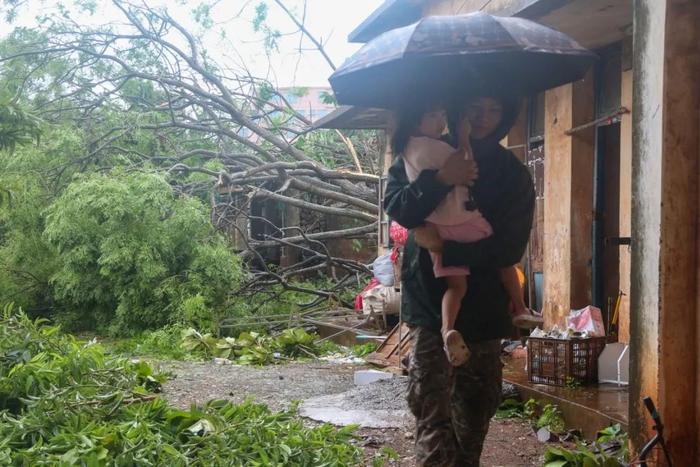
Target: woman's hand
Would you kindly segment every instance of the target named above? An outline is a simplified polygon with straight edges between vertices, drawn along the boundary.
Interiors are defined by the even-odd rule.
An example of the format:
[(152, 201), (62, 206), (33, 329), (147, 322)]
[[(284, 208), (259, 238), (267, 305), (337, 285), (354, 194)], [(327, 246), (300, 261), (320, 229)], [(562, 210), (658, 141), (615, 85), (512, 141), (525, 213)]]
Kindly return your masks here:
[(419, 246), (432, 252), (439, 253), (442, 251), (443, 246), (443, 242), (435, 226), (431, 225), (424, 225), (414, 229), (414, 239)]
[(462, 150), (458, 150), (450, 156), (442, 168), (437, 172), (437, 180), (443, 184), (453, 186), (457, 185), (468, 186), (472, 186), (478, 177), (478, 167), (476, 163), (473, 159), (465, 160), (465, 152)]

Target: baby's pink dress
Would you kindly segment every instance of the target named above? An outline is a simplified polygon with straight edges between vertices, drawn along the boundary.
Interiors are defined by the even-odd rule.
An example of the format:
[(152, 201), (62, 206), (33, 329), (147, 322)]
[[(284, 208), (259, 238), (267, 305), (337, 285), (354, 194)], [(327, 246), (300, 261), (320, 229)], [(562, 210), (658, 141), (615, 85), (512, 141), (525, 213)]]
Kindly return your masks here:
[[(455, 186), (444, 199), (426, 219), (426, 222), (435, 226), (443, 240), (451, 240), (465, 243), (474, 242), (493, 235), (492, 227), (478, 210), (467, 211), (466, 204), (469, 199), (469, 192), (466, 186)], [(451, 154), (455, 152), (454, 148), (445, 142), (427, 137), (411, 137), (403, 154), (407, 176), (410, 181), (414, 181), (423, 170), (438, 170), (442, 168)], [(431, 252), (435, 277), (458, 276), (469, 275), (469, 267), (443, 267), (441, 254)]]

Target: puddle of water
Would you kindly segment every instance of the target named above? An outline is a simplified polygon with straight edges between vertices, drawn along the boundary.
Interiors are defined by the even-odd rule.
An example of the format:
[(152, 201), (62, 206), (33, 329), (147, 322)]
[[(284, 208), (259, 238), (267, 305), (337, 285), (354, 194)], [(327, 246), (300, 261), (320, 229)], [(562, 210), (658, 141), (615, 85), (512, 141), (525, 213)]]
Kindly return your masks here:
[(338, 426), (345, 426), (353, 424), (368, 428), (403, 428), (410, 427), (412, 423), (411, 416), (407, 410), (385, 410), (356, 408), (354, 409), (344, 408), (348, 405), (343, 393), (338, 395), (322, 396), (306, 400), (301, 404), (300, 415), (317, 421), (329, 423)]

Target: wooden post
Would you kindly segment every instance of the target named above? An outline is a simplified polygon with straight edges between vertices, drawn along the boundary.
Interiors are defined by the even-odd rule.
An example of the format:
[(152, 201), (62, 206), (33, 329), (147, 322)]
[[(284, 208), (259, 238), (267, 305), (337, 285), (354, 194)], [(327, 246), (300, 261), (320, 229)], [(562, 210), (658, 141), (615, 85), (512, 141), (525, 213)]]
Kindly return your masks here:
[(593, 128), (567, 135), (566, 130), (593, 120), (593, 81), (591, 73), (584, 80), (545, 92), (545, 152), (547, 159), (545, 166), (544, 241), (544, 309), (545, 327), (549, 329), (556, 324), (560, 326), (565, 326), (565, 317), (571, 308), (578, 308), (588, 305), (591, 299), (591, 274), (590, 265), (592, 245), (591, 238), (592, 212), (593, 145), (594, 137)]
[[(620, 180), (619, 233), (620, 237), (632, 237), (631, 227), (632, 207), (632, 114), (623, 114), (621, 118), (620, 131)], [(627, 246), (620, 246), (619, 286), (622, 293), (618, 322), (618, 340), (625, 343), (629, 343), (630, 297), (631, 275), (631, 248)], [(621, 90), (621, 105), (626, 108), (632, 110), (632, 79), (633, 75), (632, 70), (622, 71)]]
[(698, 130), (700, 126), (700, 88), (697, 83), (700, 72), (700, 4), (697, 0), (637, 0), (635, 4), (633, 154), (633, 206), (632, 229), (634, 237), (632, 260), (630, 395), (630, 429), (634, 450), (638, 449), (653, 434), (649, 428), (649, 418), (642, 404), (643, 396), (653, 396), (665, 425), (665, 434), (676, 466), (698, 465), (700, 405), (698, 391), (698, 291), (698, 184), (700, 177)]

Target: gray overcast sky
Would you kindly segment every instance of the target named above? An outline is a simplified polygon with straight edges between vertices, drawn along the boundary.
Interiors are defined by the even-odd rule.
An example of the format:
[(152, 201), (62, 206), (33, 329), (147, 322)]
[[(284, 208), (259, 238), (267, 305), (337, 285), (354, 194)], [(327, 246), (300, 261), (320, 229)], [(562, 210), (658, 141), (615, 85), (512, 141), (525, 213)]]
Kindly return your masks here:
[[(359, 48), (359, 44), (348, 44), (347, 35), (383, 2), (380, 0), (307, 0), (306, 27), (318, 38), (322, 38), (326, 46), (326, 51), (338, 67), (344, 60)], [(280, 52), (271, 57), (273, 68), (280, 85), (328, 85), (327, 78), (332, 71), (320, 54), (316, 50), (305, 51), (299, 61), (299, 35), (284, 37), (280, 44)], [(295, 27), (277, 6), (270, 2), (269, 13), (270, 25), (282, 32), (293, 32)], [(285, 4), (292, 5), (300, 14), (303, 7), (303, 0), (285, 0)], [(258, 56), (255, 64), (262, 68), (267, 68), (267, 59), (263, 56)], [(310, 49), (311, 43), (305, 40), (303, 46)], [(260, 46), (255, 47), (259, 54)]]
[[(328, 86), (327, 78), (333, 71), (317, 50), (306, 50), (299, 52), (300, 34), (292, 34), (298, 30), (284, 12), (271, 0), (220, 0), (211, 15), (216, 25), (203, 36), (204, 45), (210, 55), (216, 57), (219, 63), (233, 67), (243, 62), (256, 76), (267, 77), (279, 86)], [(312, 34), (323, 41), (327, 53), (338, 66), (361, 45), (347, 43), (347, 35), (381, 4), (383, 0), (306, 0), (306, 26)], [(268, 4), (268, 26), (283, 33), (279, 43), (279, 51), (265, 55), (261, 34), (253, 31), (252, 20), (255, 15), (255, 7), (263, 1)], [(201, 2), (181, 0), (145, 0), (148, 5), (167, 8), (170, 13), (190, 30), (198, 32), (199, 27), (193, 20), (192, 11)], [(124, 22), (123, 15), (107, 0), (95, 0), (98, 5), (96, 16), (76, 15), (75, 19), (86, 24), (96, 24), (110, 22)], [(44, 14), (56, 8), (57, 1), (28, 0), (16, 24), (35, 26), (34, 16), (38, 12)], [(304, 0), (284, 0), (285, 5), (300, 17), (303, 11)], [(305, 37), (301, 43), (302, 49), (312, 49), (312, 45)], [(223, 30), (227, 38), (220, 38)], [(135, 4), (141, 0), (132, 0)]]

